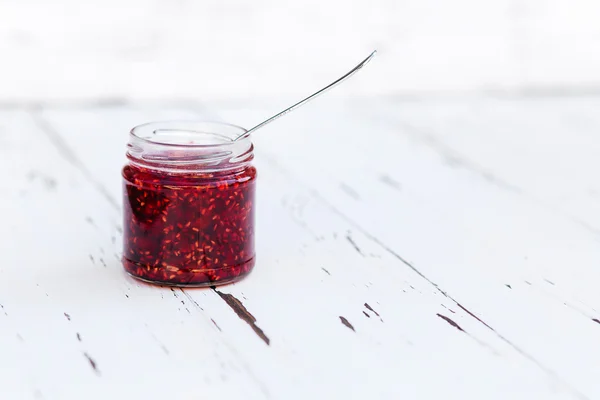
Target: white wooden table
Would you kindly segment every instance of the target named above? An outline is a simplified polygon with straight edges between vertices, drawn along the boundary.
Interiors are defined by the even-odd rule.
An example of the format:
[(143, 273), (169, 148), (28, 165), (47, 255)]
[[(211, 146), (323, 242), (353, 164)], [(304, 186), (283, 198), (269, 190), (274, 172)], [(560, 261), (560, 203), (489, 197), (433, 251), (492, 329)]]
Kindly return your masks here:
[(255, 136), (258, 174), (257, 248), (258, 261), (253, 273), (240, 283), (211, 290), (177, 290), (145, 285), (126, 276), (121, 267), (121, 169), (129, 127), (151, 120), (179, 118), (217, 118), (248, 126), (284, 105), (285, 101), (227, 104), (54, 104), (0, 109), (0, 166), (2, 170), (0, 294), (0, 399), (8, 399), (474, 399), (600, 399), (600, 97), (564, 98), (469, 98), (457, 100), (323, 99), (267, 127)]

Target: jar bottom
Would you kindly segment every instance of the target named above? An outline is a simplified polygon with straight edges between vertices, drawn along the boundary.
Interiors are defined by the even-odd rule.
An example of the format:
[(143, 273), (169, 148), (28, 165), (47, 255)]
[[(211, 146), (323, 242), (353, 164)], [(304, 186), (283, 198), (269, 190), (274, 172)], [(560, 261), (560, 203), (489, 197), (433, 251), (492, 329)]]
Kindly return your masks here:
[(175, 267), (168, 271), (163, 267), (155, 267), (138, 263), (123, 257), (122, 262), (126, 272), (135, 279), (148, 283), (162, 286), (185, 287), (199, 287), (220, 286), (236, 282), (247, 276), (253, 268), (255, 263), (255, 257), (244, 263), (230, 267), (224, 267), (216, 269), (204, 269), (199, 271), (193, 272), (193, 270), (180, 269)]

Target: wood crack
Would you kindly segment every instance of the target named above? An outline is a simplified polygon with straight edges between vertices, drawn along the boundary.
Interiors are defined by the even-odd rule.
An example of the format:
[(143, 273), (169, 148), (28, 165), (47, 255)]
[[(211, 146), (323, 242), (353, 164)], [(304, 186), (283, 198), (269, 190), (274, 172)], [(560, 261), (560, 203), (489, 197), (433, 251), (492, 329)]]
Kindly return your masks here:
[(339, 318), (342, 324), (353, 331), (355, 331), (355, 329), (351, 323), (344, 317), (343, 316), (339, 316)]
[(352, 246), (361, 256), (365, 257), (364, 253), (361, 250), (348, 233), (346, 236), (347, 241), (352, 245)]
[(401, 191), (401, 184), (386, 174), (382, 174), (379, 178), (380, 182), (381, 182), (391, 188), (398, 191)]
[(368, 310), (372, 312), (378, 317), (380, 317), (379, 313), (372, 308), (368, 303), (364, 303), (364, 305)]
[(417, 127), (404, 121), (395, 121), (386, 120), (387, 123), (400, 128), (411, 137), (417, 140), (430, 148), (443, 158), (446, 163), (451, 167), (462, 168), (473, 173), (478, 175), (487, 182), (499, 188), (518, 194), (524, 194), (533, 201), (544, 208), (554, 212), (557, 212), (567, 217), (573, 222), (590, 232), (600, 236), (600, 229), (577, 217), (567, 211), (547, 203), (542, 199), (503, 179), (486, 170), (483, 166), (477, 164), (471, 160), (464, 159), (466, 157), (439, 140), (425, 128)]
[(85, 356), (89, 363), (92, 368), (96, 374), (96, 375), (100, 376), (100, 372), (95, 361), (89, 354), (84, 352), (83, 355)]
[(443, 315), (439, 313), (436, 314), (436, 315), (447, 322), (449, 324), (454, 327), (460, 331), (465, 332), (463, 328), (454, 321), (448, 317)]
[[(239, 353), (236, 347), (227, 340), (223, 340), (223, 344), (236, 356), (237, 356), (242, 364), (245, 371), (250, 377), (259, 387), (266, 398), (272, 398), (264, 382), (257, 378), (253, 371), (245, 361), (243, 357)], [(184, 289), (180, 288), (181, 292), (192, 302), (197, 309), (204, 311), (204, 310), (194, 298), (188, 293)], [(218, 330), (222, 332), (222, 330), (218, 324), (211, 317), (211, 321)], [(211, 287), (212, 290), (218, 294), (219, 294), (215, 287)], [(220, 295), (219, 297), (224, 300)]]
[(84, 175), (92, 185), (109, 203), (115, 210), (120, 210), (119, 204), (102, 184), (96, 180), (87, 168), (72, 149), (67, 144), (59, 133), (41, 114), (41, 110), (37, 108), (29, 112), (33, 120), (36, 125), (46, 136), (62, 157)]
[(261, 339), (268, 345), (270, 345), (270, 340), (263, 331), (263, 330), (256, 325), (257, 320), (246, 308), (241, 301), (231, 294), (224, 293), (220, 291), (213, 286), (212, 288), (229, 306), (237, 315), (241, 319), (248, 324), (257, 335)]
[(346, 194), (353, 199), (357, 201), (361, 200), (359, 195), (353, 188), (348, 185), (344, 183), (341, 183), (340, 185), (340, 189)]
[(462, 168), (477, 175), (485, 181), (495, 186), (505, 190), (519, 194), (523, 192), (521, 188), (504, 180), (493, 174), (480, 165), (470, 160), (465, 159), (463, 155), (438, 139), (426, 129), (418, 127), (403, 121), (388, 121), (412, 138), (427, 146), (438, 154), (448, 166), (456, 168)]

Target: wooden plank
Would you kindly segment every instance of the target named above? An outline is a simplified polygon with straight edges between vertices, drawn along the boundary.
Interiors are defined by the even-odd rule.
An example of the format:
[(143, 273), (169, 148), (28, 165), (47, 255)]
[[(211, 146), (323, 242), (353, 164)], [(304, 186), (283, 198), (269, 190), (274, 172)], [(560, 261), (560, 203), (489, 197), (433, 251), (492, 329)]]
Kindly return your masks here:
[(375, 114), (385, 118), (398, 127), (398, 132), (430, 146), (450, 158), (455, 154), (472, 167), (506, 182), (541, 205), (570, 217), (580, 224), (596, 232), (600, 232), (600, 204), (597, 197), (600, 188), (594, 174), (598, 166), (597, 154), (600, 149), (596, 134), (600, 125), (597, 110), (600, 105), (600, 97), (569, 97), (564, 98), (533, 98), (501, 99), (487, 98), (476, 101), (435, 102), (427, 105), (412, 103), (378, 104), (379, 114), (372, 108)]
[[(475, 295), (487, 297), (483, 308), (489, 309), (491, 295), (514, 308), (521, 301), (524, 308), (547, 307), (547, 302), (527, 290), (513, 291), (497, 281), (498, 273), (470, 275), (470, 283), (462, 283), (459, 300), (402, 257), (394, 248), (404, 240), (422, 253), (433, 247), (445, 252), (452, 247), (434, 236), (417, 245), (407, 230), (411, 223), (406, 209), (398, 216), (395, 211), (411, 205), (421, 218), (430, 207), (419, 194), (402, 205), (395, 182), (398, 158), (378, 157), (360, 152), (374, 149), (360, 144), (360, 121), (347, 111), (330, 115), (323, 111), (313, 127), (323, 122), (337, 129), (305, 132), (310, 123), (298, 124), (277, 136), (275, 130), (257, 135), (257, 162), (260, 173), (257, 246), (260, 260), (255, 272), (242, 282), (213, 291), (193, 290), (185, 291), (219, 327), (230, 349), (241, 358), (273, 398), (303, 398), (307, 395), (394, 398), (403, 394), (413, 398), (431, 398), (448, 393), (471, 398), (586, 398), (583, 393), (514, 343), (473, 316), (461, 296), (473, 301)], [(98, 110), (47, 110), (41, 117), (78, 154), (93, 147), (96, 151), (82, 161), (115, 198), (121, 191), (115, 180), (123, 160), (126, 125), (150, 119), (199, 116), (186, 110), (128, 110), (109, 108)], [(431, 178), (437, 170), (436, 159), (423, 152), (403, 161), (408, 169), (425, 166)], [(221, 110), (233, 123), (266, 110), (237, 109)], [(372, 159), (388, 178), (376, 184), (358, 185), (372, 173)], [(385, 150), (388, 133), (376, 131), (377, 150)], [(457, 273), (457, 265), (446, 263), (445, 278)], [(350, 121), (341, 129), (331, 125), (341, 117)], [(429, 272), (440, 267), (440, 258), (425, 267)], [(381, 224), (376, 236), (374, 226), (362, 227), (371, 218), (370, 224)], [(399, 216), (406, 218), (404, 226), (395, 223)], [(530, 328), (526, 320), (513, 325)], [(455, 171), (442, 171), (444, 179)], [(389, 245), (390, 234), (399, 239)], [(299, 139), (310, 139), (304, 148)], [(372, 199), (386, 200), (376, 205)], [(475, 183), (475, 194), (482, 189)], [(495, 313), (503, 308), (496, 304)]]
[[(485, 169), (480, 170), (458, 154), (441, 152), (427, 137), (423, 140), (411, 136), (394, 122), (394, 108), (380, 109), (367, 103), (350, 102), (318, 114), (318, 118), (290, 114), (287, 124), (267, 127), (256, 139), (257, 145), (308, 187), (314, 190), (357, 227), (406, 260), (440, 288), (466, 307), (501, 338), (550, 375), (560, 377), (583, 396), (596, 397), (599, 392), (594, 377), (600, 350), (595, 345), (598, 333), (596, 304), (599, 296), (596, 286), (600, 256), (596, 236), (570, 218), (540, 205)], [(254, 122), (257, 115), (269, 115), (268, 108), (221, 107), (225, 119), (242, 124)], [(478, 102), (464, 104), (465, 109), (479, 110)], [(421, 105), (421, 115), (427, 116), (427, 105)], [(505, 152), (505, 164), (514, 160)], [(535, 164), (537, 160), (533, 155), (526, 163)], [(564, 129), (561, 134), (568, 135), (571, 131)]]
[(105, 399), (115, 395), (132, 398), (193, 398), (201, 386), (203, 395), (219, 398), (267, 398), (263, 384), (245, 368), (244, 360), (235, 355), (209, 317), (196, 307), (182, 292), (154, 288), (134, 282), (121, 271), (118, 251), (120, 215), (98, 190), (81, 160), (89, 152), (75, 153), (27, 111), (0, 112), (0, 166), (5, 173), (0, 207), (3, 211), (3, 222), (0, 226), (0, 249), (4, 258), (0, 268), (0, 351), (1, 356), (0, 397), (9, 399)]

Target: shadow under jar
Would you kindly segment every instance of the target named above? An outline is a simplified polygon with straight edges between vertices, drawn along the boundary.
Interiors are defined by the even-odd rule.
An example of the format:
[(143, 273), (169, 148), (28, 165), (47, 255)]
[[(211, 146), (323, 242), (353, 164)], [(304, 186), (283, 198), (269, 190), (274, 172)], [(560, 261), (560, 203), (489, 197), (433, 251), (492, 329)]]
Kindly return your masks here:
[(152, 283), (176, 286), (208, 286), (225, 284), (239, 280), (249, 273), (255, 264), (254, 235), (254, 220), (256, 169), (252, 166), (253, 146), (249, 138), (233, 141), (245, 129), (231, 125), (211, 122), (168, 121), (144, 124), (131, 129), (127, 153), (128, 163), (123, 169), (124, 187), (124, 235), (123, 262), (125, 270), (134, 277)]

